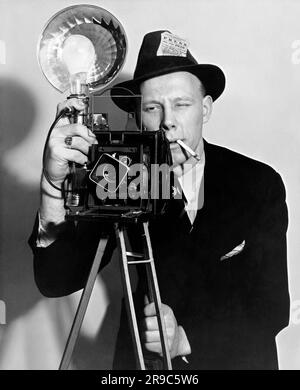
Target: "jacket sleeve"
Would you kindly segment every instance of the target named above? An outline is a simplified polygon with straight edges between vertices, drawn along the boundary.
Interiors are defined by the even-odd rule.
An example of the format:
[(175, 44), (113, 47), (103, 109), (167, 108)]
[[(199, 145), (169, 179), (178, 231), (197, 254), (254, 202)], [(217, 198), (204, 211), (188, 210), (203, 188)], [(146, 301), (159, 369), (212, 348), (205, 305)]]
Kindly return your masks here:
[[(45, 248), (39, 247), (36, 245), (38, 233), (38, 218), (36, 218), (33, 230), (29, 242), (34, 255), (34, 273), (35, 281), (41, 293), (48, 297), (58, 297), (67, 295), (81, 289), (85, 286), (88, 275), (97, 250), (99, 241), (103, 232), (98, 222), (79, 222), (76, 224), (72, 222), (66, 222), (64, 231), (60, 234), (58, 239)], [(101, 264), (101, 269), (108, 263), (115, 243), (109, 240)]]
[(286, 235), (288, 223), (288, 216), (285, 198), (285, 189), (281, 177), (273, 171), (271, 175), (266, 178), (267, 188), (261, 203), (260, 214), (255, 227), (253, 251), (248, 257), (249, 264), (247, 268), (249, 272), (253, 271), (253, 277), (249, 280), (244, 291), (250, 295), (245, 294), (243, 308), (240, 313), (239, 320), (234, 328), (235, 348), (232, 352), (232, 360), (229, 365), (238, 369), (278, 369), (278, 364), (275, 337), (284, 327), (288, 326), (289, 320), (290, 303), (288, 286), (287, 257), (287, 246)]
[(254, 287), (255, 295), (249, 310), (259, 314), (258, 320), (259, 326), (271, 332), (274, 336), (289, 324), (289, 315), (290, 303), (288, 285), (287, 243), (286, 236), (288, 224), (288, 215), (287, 206), (285, 200), (286, 194), (283, 182), (278, 173), (275, 173), (270, 181), (267, 191), (266, 199), (262, 206), (261, 217), (258, 224), (258, 230), (257, 245), (261, 247), (262, 251), (261, 262), (258, 266), (257, 282)]

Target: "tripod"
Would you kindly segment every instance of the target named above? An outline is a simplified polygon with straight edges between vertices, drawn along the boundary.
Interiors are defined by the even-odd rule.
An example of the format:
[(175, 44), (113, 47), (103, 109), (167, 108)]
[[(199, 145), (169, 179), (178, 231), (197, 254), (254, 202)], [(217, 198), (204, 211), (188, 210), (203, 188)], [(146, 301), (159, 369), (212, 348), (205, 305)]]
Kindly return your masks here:
[[(160, 296), (149, 233), (148, 226), (148, 222), (141, 222), (141, 236), (143, 253), (134, 253), (127, 250), (125, 237), (127, 226), (123, 223), (116, 222), (114, 225), (118, 247), (120, 254), (120, 267), (127, 312), (133, 343), (137, 369), (145, 370), (146, 368), (144, 356), (139, 333), (133, 297), (129, 270), (129, 266), (139, 264), (143, 265), (146, 270), (150, 301), (154, 303), (157, 317), (163, 357), (163, 369), (172, 369), (171, 361), (167, 342), (165, 325), (162, 313)], [(74, 348), (77, 340), (94, 285), (108, 240), (108, 238), (101, 238), (98, 247), (95, 258), (90, 271), (87, 282), (82, 294), (72, 326), (59, 368), (60, 370), (64, 370), (68, 369)], [(157, 365), (152, 368), (162, 368)]]

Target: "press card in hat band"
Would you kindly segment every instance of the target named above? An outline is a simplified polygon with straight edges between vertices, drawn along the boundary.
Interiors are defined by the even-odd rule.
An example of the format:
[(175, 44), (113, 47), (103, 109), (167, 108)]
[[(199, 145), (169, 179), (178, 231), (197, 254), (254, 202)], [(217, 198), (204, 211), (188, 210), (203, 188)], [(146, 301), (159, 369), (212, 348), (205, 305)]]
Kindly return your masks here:
[(163, 32), (161, 35), (161, 41), (159, 47), (157, 51), (157, 56), (173, 56), (186, 57), (188, 45), (187, 41), (183, 39), (168, 32)]

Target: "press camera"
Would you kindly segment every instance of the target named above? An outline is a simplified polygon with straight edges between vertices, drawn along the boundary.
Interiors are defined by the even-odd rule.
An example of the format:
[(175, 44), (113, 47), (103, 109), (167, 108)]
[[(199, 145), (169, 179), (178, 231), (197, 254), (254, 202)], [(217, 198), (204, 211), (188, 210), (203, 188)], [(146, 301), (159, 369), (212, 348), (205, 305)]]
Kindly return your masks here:
[[(102, 218), (113, 220), (141, 219), (145, 220), (160, 215), (164, 212), (167, 200), (170, 199), (171, 179), (170, 167), (172, 160), (169, 145), (163, 130), (153, 131), (144, 130), (139, 122), (141, 115), (135, 115), (139, 111), (129, 113), (125, 123), (121, 124), (122, 130), (116, 130), (110, 126), (109, 112), (96, 112), (97, 108), (109, 107), (114, 104), (112, 100), (108, 103), (109, 96), (99, 96), (95, 94), (90, 97), (87, 111), (78, 115), (73, 112), (70, 116), (70, 121), (84, 123), (95, 135), (98, 142), (90, 147), (88, 158), (89, 162), (83, 166), (72, 163), (70, 167), (70, 171), (65, 184), (65, 205), (67, 209), (67, 218), (75, 220), (90, 220)], [(141, 95), (117, 97), (135, 100), (135, 107), (141, 106)]]

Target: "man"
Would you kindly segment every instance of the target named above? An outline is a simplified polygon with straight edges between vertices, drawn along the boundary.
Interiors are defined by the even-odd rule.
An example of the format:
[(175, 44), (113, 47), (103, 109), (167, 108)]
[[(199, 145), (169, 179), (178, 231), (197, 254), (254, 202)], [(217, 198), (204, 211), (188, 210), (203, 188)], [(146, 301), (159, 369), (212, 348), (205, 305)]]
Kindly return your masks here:
[[(173, 169), (181, 185), (186, 200), (184, 213), (169, 209), (164, 218), (150, 223), (150, 233), (162, 299), (169, 346), (174, 368), (201, 369), (278, 369), (275, 335), (288, 324), (289, 314), (286, 250), (287, 213), (284, 187), (279, 174), (266, 165), (224, 148), (207, 143), (202, 137), (202, 126), (209, 120), (213, 102), (224, 92), (225, 76), (218, 66), (198, 64), (187, 48), (186, 42), (167, 31), (156, 31), (145, 35), (140, 51), (133, 79), (120, 84), (115, 88), (124, 87), (143, 96), (142, 125), (149, 130), (163, 129), (170, 143), (173, 161)], [(71, 293), (83, 287), (98, 244), (101, 227), (82, 222), (75, 226), (64, 221), (65, 211), (60, 191), (54, 190), (42, 176), (41, 187), (42, 191), (39, 217), (30, 241), (35, 255), (34, 265), (36, 281), (42, 293), (48, 296), (59, 296)], [(98, 141), (84, 126), (60, 122), (53, 132), (46, 155), (46, 169), (52, 181), (59, 187), (68, 172), (68, 160), (82, 164), (87, 161), (88, 147)], [(141, 331), (145, 350), (157, 355), (161, 354), (157, 322), (153, 305), (145, 301), (143, 309)], [(126, 322), (122, 320), (116, 350), (115, 368), (135, 368)], [(178, 144), (179, 139), (199, 155), (199, 162)], [(133, 109), (123, 101), (114, 97), (115, 103), (128, 112)], [(78, 110), (82, 109), (77, 101), (68, 102)], [(141, 280), (136, 290), (142, 292), (143, 286)], [(72, 140), (71, 149), (64, 142)], [(59, 106), (59, 112), (65, 107), (65, 103)], [(191, 177), (196, 179), (191, 186)]]

